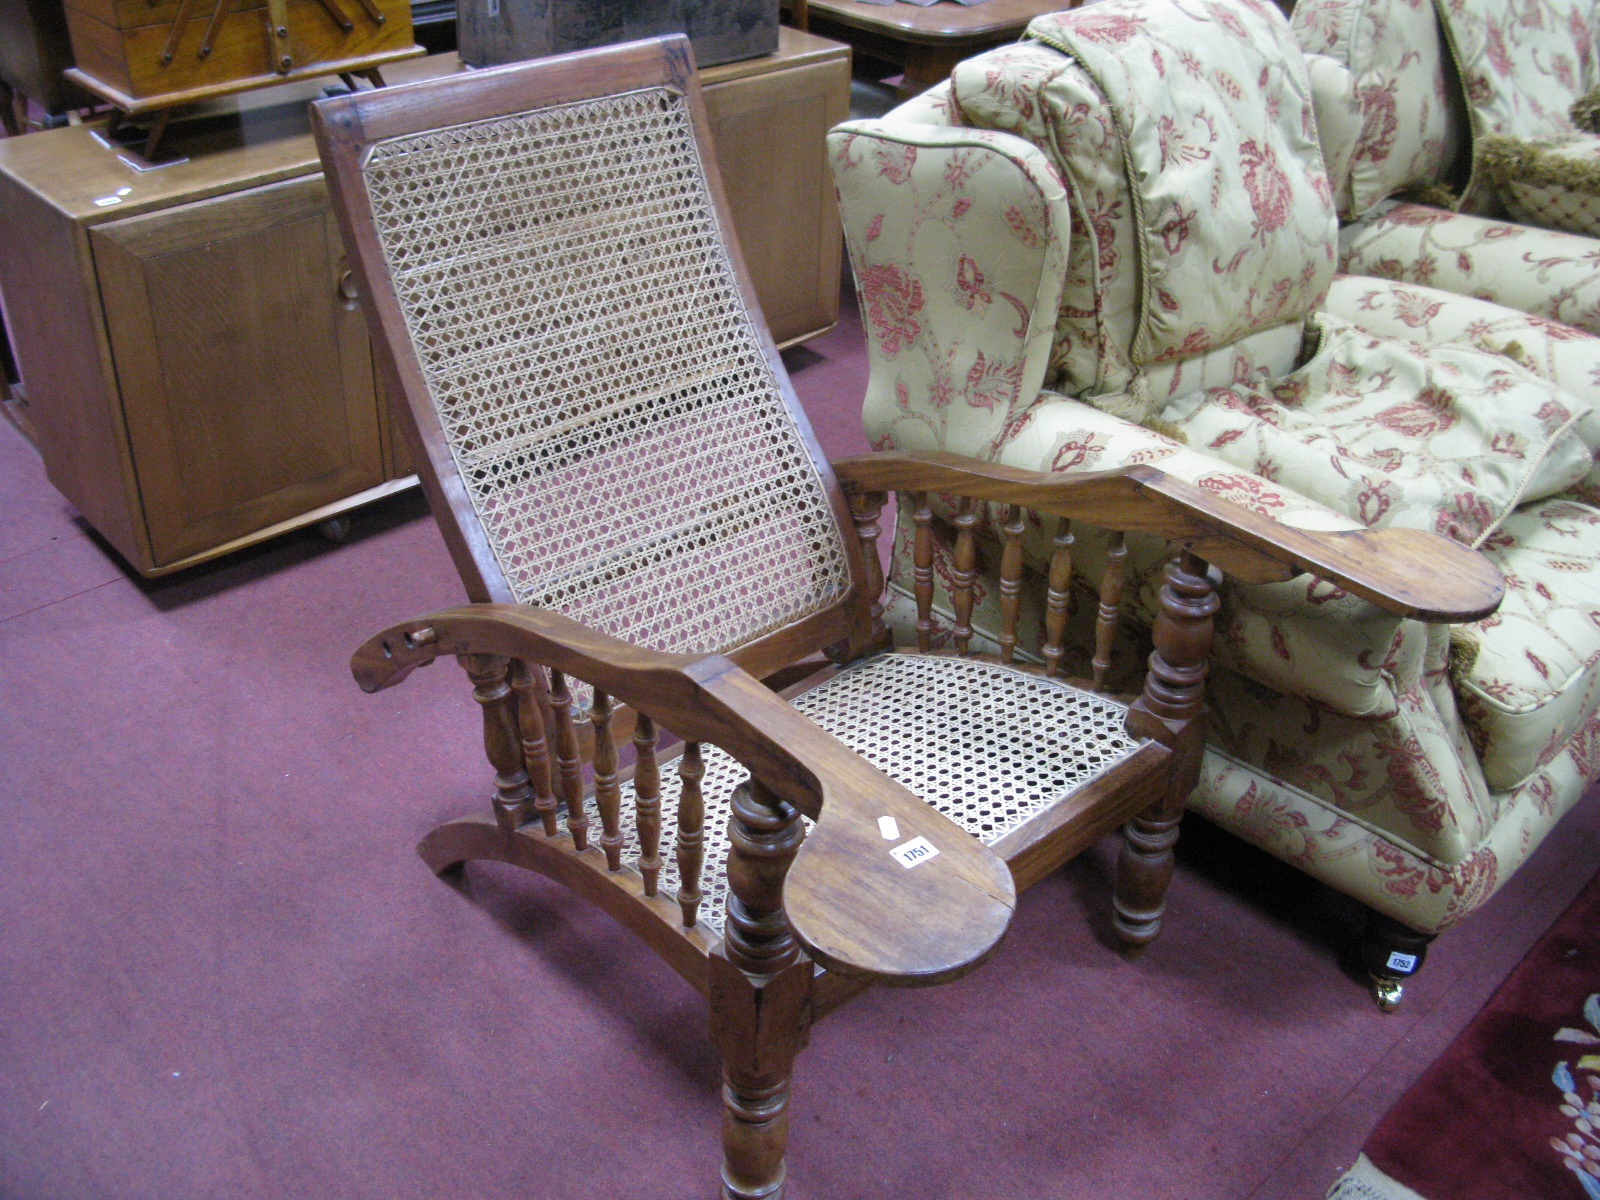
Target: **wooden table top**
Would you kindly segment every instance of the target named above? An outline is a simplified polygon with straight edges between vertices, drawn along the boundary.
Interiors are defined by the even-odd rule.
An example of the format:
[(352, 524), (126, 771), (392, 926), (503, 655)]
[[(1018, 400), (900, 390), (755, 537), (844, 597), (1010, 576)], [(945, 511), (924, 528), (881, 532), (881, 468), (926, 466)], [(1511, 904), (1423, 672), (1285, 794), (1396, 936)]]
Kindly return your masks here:
[(990, 0), (971, 6), (944, 0), (927, 7), (907, 3), (879, 4), (858, 0), (809, 0), (810, 11), (829, 20), (906, 41), (933, 44), (972, 42), (992, 43), (1018, 36), (1033, 17), (1073, 7), (1073, 0)]

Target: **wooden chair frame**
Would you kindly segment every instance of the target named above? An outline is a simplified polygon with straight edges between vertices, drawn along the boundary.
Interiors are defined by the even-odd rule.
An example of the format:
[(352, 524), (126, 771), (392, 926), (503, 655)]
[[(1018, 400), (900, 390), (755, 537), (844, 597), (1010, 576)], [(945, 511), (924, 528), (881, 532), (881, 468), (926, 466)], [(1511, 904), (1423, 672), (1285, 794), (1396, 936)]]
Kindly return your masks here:
[[(450, 822), (424, 837), (419, 852), (441, 874), (475, 858), (509, 862), (562, 881), (631, 928), (707, 998), (725, 1080), (723, 1196), (751, 1200), (782, 1195), (790, 1070), (814, 1020), (868, 985), (929, 985), (966, 975), (990, 953), (1008, 925), (1018, 888), (1035, 881), (1117, 826), (1128, 826), (1116, 884), (1116, 928), (1129, 946), (1145, 945), (1159, 929), (1179, 818), (1203, 749), (1203, 687), (1220, 569), (1245, 582), (1284, 580), (1309, 571), (1394, 612), (1435, 620), (1474, 620), (1499, 604), (1499, 577), (1481, 557), (1434, 536), (1393, 529), (1327, 534), (1288, 529), (1144, 466), (1062, 479), (941, 454), (871, 454), (828, 464), (819, 451), (769, 338), (761, 343), (846, 537), (851, 587), (828, 608), (721, 654), (669, 654), (618, 641), (557, 613), (515, 604), (450, 455), (390, 280), (359, 172), (363, 147), (382, 139), (646, 87), (665, 86), (688, 98), (722, 229), (731, 230), (687, 43), (678, 36), (319, 101), (313, 123), (385, 373), (411, 415), (408, 431), (427, 493), (472, 603), (394, 625), (363, 644), (351, 663), (361, 687), (375, 692), (439, 657), (456, 655), (473, 682), (496, 786), (492, 816)], [(834, 670), (887, 647), (875, 605), (884, 587), (874, 542), (887, 491), (912, 492), (918, 527), (918, 605), (926, 630), (931, 593), (930, 495), (956, 502), (956, 655), (969, 651), (975, 530), (993, 505), (1003, 536), (1001, 661), (1043, 674), (1058, 674), (1072, 566), (1068, 521), (1109, 529), (1116, 549), (1128, 533), (1162, 537), (1179, 549), (1168, 569), (1142, 693), (1128, 707), (1127, 731), (1148, 742), (1104, 776), (988, 847), (793, 709), (786, 698)], [(700, 744), (727, 750), (751, 775), (732, 795), (726, 931), (719, 940), (698, 923)], [(1024, 668), (1015, 655), (1023, 509), (1062, 522), (1052, 562), (1042, 666)], [(675, 897), (657, 894), (662, 835), (658, 785), (663, 730), (683, 741), (683, 794), (674, 848), (686, 883)], [(1122, 554), (1113, 553), (1099, 589), (1092, 688), (1102, 688), (1120, 608)], [(904, 840), (924, 836), (939, 854), (910, 870), (889, 855), (879, 821), (889, 817)], [(618, 790), (626, 777), (635, 791), (640, 858), (623, 863)], [(574, 718), (569, 679), (596, 689), (586, 724)], [(730, 247), (746, 309), (760, 311), (735, 246)], [(621, 771), (617, 745), (632, 742), (635, 764)]]

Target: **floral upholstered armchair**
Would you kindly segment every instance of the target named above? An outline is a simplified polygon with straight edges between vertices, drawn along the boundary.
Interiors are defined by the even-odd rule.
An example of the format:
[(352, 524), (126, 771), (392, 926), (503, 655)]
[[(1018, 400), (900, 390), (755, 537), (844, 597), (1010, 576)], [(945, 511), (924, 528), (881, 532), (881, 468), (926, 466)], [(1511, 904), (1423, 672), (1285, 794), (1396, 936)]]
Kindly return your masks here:
[(1342, 270), (1420, 284), (1486, 299), (1600, 334), (1600, 139), (1575, 122), (1595, 127), (1600, 70), (1592, 41), (1599, 10), (1590, 0), (1337, 0), (1299, 0), (1290, 22), (1308, 60), (1325, 156), (1342, 222)]
[[(950, 450), (1032, 470), (1087, 471), (1142, 461), (1301, 527), (1408, 526), (1442, 532), (1486, 554), (1506, 575), (1507, 597), (1496, 616), (1460, 627), (1389, 617), (1358, 597), (1312, 580), (1227, 591), (1212, 666), (1210, 746), (1190, 808), (1365, 903), (1372, 915), (1363, 955), (1389, 1005), (1432, 937), (1488, 900), (1600, 770), (1600, 474), (1594, 467), (1600, 420), (1590, 409), (1600, 375), (1600, 340), (1474, 299), (1370, 279), (1336, 278), (1336, 207), (1319, 152), (1306, 66), (1284, 17), (1268, 0), (1107, 0), (1033, 21), (1025, 40), (962, 63), (948, 82), (876, 120), (846, 123), (831, 134), (831, 151), (872, 360), (863, 418), (877, 447)], [(1147, 617), (1158, 565), (1148, 546), (1075, 545), (1075, 563), (1094, 570), (1108, 553), (1126, 554), (1125, 608)], [(890, 619), (909, 635), (912, 513), (900, 513)], [(994, 627), (999, 592), (992, 540), (975, 625)], [(1060, 531), (1028, 530), (1029, 568), (1044, 573)], [(933, 586), (942, 603), (953, 564), (939, 557)]]

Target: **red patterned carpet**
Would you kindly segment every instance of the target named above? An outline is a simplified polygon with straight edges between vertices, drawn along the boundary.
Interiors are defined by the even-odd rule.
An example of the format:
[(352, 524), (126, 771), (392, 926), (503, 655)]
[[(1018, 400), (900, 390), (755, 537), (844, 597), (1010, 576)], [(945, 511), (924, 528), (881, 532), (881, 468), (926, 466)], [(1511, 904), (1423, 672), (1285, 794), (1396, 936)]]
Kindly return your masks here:
[(1595, 877), (1460, 1035), (1378, 1124), (1364, 1150), (1381, 1171), (1431, 1200), (1600, 1200), (1600, 933), (1600, 876)]

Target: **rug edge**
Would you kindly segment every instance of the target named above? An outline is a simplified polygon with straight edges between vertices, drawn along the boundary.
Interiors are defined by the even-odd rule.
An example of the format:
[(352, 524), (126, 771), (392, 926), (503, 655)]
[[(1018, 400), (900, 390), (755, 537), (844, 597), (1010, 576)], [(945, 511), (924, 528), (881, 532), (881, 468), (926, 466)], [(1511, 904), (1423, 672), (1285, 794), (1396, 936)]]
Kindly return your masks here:
[(1345, 1174), (1337, 1180), (1326, 1194), (1325, 1200), (1427, 1200), (1422, 1195), (1390, 1177), (1377, 1168), (1363, 1152)]

